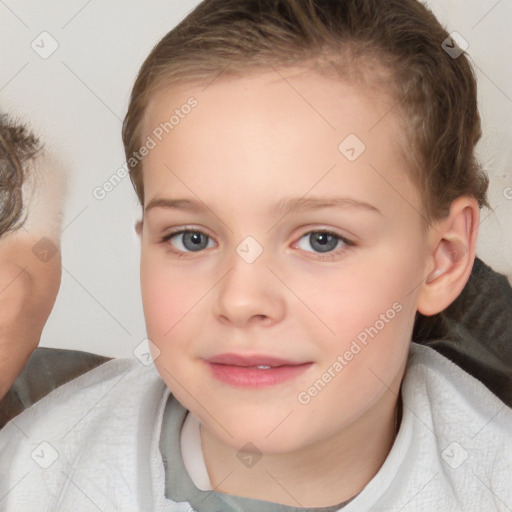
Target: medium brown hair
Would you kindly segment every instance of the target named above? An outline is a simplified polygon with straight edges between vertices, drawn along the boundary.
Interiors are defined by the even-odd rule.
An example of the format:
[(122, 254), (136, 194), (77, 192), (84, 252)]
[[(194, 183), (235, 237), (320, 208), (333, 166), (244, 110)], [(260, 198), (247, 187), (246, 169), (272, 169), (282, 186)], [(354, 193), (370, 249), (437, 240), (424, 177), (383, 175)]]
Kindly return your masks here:
[(22, 216), (24, 211), (22, 188), (26, 178), (26, 166), (29, 161), (35, 158), (42, 148), (36, 136), (28, 130), (26, 126), (16, 122), (6, 114), (0, 114), (0, 237), (7, 232), (20, 228), (24, 220)]
[(489, 207), (486, 196), (488, 179), (475, 157), (474, 148), (481, 135), (475, 76), (467, 57), (463, 54), (454, 59), (441, 45), (450, 35), (423, 4), (415, 0), (204, 0), (156, 45), (144, 62), (135, 81), (123, 127), (123, 140), (131, 178), (141, 205), (144, 205), (143, 161), (131, 158), (142, 147), (141, 124), (149, 99), (160, 89), (180, 83), (207, 82), (218, 76), (241, 76), (249, 71), (270, 66), (281, 67), (303, 65), (318, 71), (337, 75), (341, 78), (382, 87), (391, 94), (403, 128), (402, 150), (408, 159), (411, 178), (421, 192), (426, 226), (448, 214), (451, 201), (462, 195), (475, 196), (480, 206)]

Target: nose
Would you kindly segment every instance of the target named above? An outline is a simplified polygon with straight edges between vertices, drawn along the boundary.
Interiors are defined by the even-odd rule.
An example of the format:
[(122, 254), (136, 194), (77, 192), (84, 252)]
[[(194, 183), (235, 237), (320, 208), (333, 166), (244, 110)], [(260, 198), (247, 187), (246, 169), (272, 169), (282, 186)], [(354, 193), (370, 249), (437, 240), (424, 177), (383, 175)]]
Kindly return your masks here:
[(216, 288), (217, 294), (214, 309), (214, 314), (221, 323), (241, 328), (257, 325), (264, 326), (269, 326), (281, 321), (285, 313), (285, 290), (282, 284), (268, 268), (266, 258), (262, 256), (252, 263), (247, 263), (236, 253), (232, 260), (231, 269)]

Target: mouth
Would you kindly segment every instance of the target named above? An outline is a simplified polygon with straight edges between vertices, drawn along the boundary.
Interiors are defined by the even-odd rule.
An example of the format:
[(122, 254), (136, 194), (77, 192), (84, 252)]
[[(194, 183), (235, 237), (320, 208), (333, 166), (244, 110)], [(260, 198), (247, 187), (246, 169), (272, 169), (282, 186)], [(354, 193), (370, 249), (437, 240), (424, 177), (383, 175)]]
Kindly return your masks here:
[(271, 356), (261, 355), (219, 354), (204, 361), (208, 366), (214, 378), (235, 387), (258, 388), (273, 386), (292, 379), (298, 376), (307, 370), (314, 363), (310, 362), (299, 362), (277, 358)]

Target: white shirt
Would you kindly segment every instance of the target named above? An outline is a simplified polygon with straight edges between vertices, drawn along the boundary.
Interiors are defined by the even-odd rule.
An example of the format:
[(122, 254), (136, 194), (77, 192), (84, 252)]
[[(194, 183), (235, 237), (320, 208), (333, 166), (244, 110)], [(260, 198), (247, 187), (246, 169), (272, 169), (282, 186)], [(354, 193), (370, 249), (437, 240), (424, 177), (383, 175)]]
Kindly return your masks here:
[[(135, 359), (118, 359), (106, 363), (56, 390), (9, 423), (0, 433), (0, 510), (19, 512), (44, 511), (151, 511), (202, 512), (246, 510), (255, 511), (294, 511), (299, 509), (246, 498), (239, 498), (198, 488), (187, 471), (180, 453), (180, 433), (188, 412), (172, 397), (166, 410), (169, 392), (153, 366), (145, 367)], [(403, 415), (399, 433), (383, 466), (357, 497), (343, 508), (343, 512), (370, 511), (424, 512), (458, 511), (471, 512), (510, 511), (512, 507), (512, 410), (475, 379), (432, 349), (413, 343), (402, 387)], [(165, 497), (165, 470), (159, 446), (164, 410), (167, 414), (175, 459), (167, 462), (176, 482), (172, 500)], [(193, 433), (191, 443), (184, 440), (182, 445), (192, 447), (196, 470), (191, 470), (197, 482), (207, 474), (198, 439)]]

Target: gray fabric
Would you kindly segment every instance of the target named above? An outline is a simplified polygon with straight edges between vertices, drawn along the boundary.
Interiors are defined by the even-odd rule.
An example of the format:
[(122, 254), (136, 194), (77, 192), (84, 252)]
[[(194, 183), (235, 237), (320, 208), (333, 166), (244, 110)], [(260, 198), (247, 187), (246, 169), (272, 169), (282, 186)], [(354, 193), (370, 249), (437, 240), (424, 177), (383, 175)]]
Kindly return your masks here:
[(111, 358), (80, 351), (45, 348), (37, 348), (29, 359), (23, 370), (7, 394), (0, 403), (0, 429), (4, 426), (8, 421), (39, 400), (56, 388), (103, 363)]
[(166, 498), (178, 502), (188, 502), (196, 512), (306, 512), (335, 512), (341, 509), (355, 497), (340, 504), (328, 507), (312, 508), (298, 508), (255, 499), (233, 496), (214, 491), (203, 491), (198, 489), (191, 480), (184, 465), (180, 449), (180, 433), (188, 411), (170, 394), (165, 408), (160, 441), (160, 447), (166, 475)]

